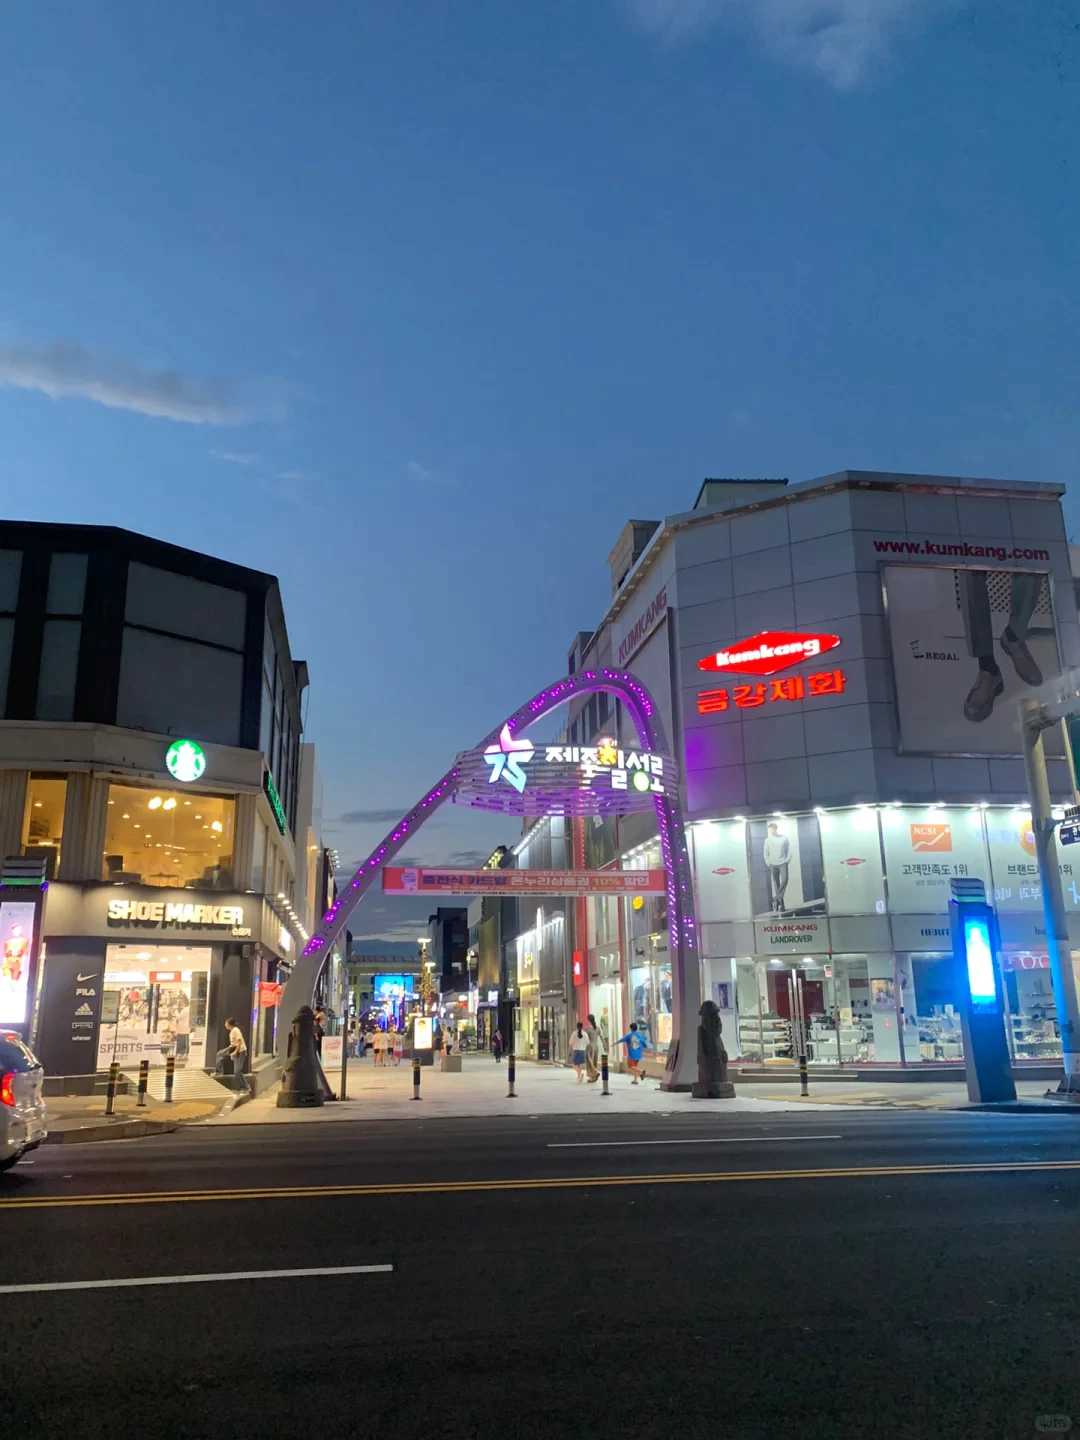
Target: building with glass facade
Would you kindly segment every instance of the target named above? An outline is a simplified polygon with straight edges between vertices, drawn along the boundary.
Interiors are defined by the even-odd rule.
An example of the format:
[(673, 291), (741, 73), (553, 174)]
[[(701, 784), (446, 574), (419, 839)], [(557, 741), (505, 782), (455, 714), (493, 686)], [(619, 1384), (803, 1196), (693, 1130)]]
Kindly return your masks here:
[(212, 1067), (230, 1015), (246, 1034), (249, 1066), (257, 1076), (274, 1054), (278, 987), (308, 933), (321, 851), (311, 825), (312, 784), (300, 786), (301, 695), (307, 684), (306, 666), (291, 656), (279, 588), (273, 577), (115, 528), (0, 522), (0, 854), (38, 857), (48, 878), (32, 1033), (48, 1073), (85, 1080), (112, 1061), (161, 1065), (170, 1053), (180, 1068)]
[[(1011, 1048), (1017, 1061), (1046, 1061), (1059, 1052), (1019, 732), (1018, 702), (1063, 668), (1080, 665), (1080, 628), (1059, 486), (955, 477), (843, 472), (796, 485), (766, 480), (705, 482), (693, 510), (658, 522), (630, 521), (611, 554), (612, 602), (595, 630), (575, 637), (569, 669), (615, 666), (634, 670), (658, 701), (671, 748), (679, 758), (700, 925), (702, 994), (719, 1005), (728, 1051), (749, 1065), (792, 1064), (792, 1016), (805, 1013), (810, 1060), (818, 1066), (947, 1063), (963, 1057), (946, 913), (952, 878), (979, 878), (998, 913)], [(578, 1015), (592, 1011), (615, 1038), (636, 1019), (662, 1062), (672, 1034), (672, 990), (664, 896), (573, 901), (573, 950), (582, 953), (588, 984), (566, 988)], [(586, 868), (661, 864), (652, 815), (572, 822), (572, 863)], [(587, 747), (606, 736), (633, 743), (626, 715), (596, 694), (569, 710), (570, 743)], [(1060, 859), (1067, 904), (1080, 950), (1080, 893), (1067, 848)], [(1064, 804), (1072, 800), (1070, 771), (1059, 741), (1050, 762), (1052, 794)]]

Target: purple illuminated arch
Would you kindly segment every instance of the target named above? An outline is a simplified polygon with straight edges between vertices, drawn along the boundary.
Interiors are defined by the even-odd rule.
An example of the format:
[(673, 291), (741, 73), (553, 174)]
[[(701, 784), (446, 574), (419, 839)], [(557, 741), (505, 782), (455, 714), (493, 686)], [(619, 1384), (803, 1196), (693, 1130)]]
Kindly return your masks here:
[[(693, 1046), (679, 1047), (680, 1036), (694, 1034), (701, 994), (692, 879), (683, 821), (677, 795), (654, 795), (667, 892), (673, 991), (673, 1032), (664, 1086), (670, 1089), (688, 1089), (696, 1075), (696, 1054)], [(459, 774), (456, 763), (396, 825), (357, 869), (306, 945), (289, 980), (281, 1003), (284, 1014), (312, 1001), (315, 986), (329, 952), (339, 938), (355, 908), (393, 859), (437, 809), (452, 797)], [(653, 752), (666, 750), (664, 731), (654, 701), (645, 686), (629, 671), (602, 668), (564, 677), (536, 694), (479, 742), (479, 749), (498, 742), (504, 723), (515, 738), (537, 721), (582, 693), (608, 692), (622, 701), (631, 716), (642, 747)], [(284, 1051), (289, 1027), (281, 1025), (278, 1034), (279, 1053)]]

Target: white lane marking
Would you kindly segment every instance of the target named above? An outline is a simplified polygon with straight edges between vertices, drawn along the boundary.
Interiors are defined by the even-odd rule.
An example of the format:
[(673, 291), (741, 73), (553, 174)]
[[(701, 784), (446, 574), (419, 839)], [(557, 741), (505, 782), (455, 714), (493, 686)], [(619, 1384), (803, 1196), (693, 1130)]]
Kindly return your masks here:
[(559, 1142), (549, 1143), (546, 1148), (601, 1148), (612, 1147), (635, 1148), (647, 1145), (676, 1145), (734, 1143), (750, 1144), (757, 1143), (794, 1141), (831, 1140), (845, 1138), (839, 1134), (823, 1134), (819, 1135), (774, 1136), (748, 1136), (705, 1138), (663, 1139), (596, 1142)]
[(0, 1285), (0, 1294), (7, 1294), (157, 1286), (252, 1280), (386, 1273), (393, 1273), (393, 1264), (375, 1264), (340, 1267), (326, 1267), (139, 1277), (97, 1280), (7, 1285)]

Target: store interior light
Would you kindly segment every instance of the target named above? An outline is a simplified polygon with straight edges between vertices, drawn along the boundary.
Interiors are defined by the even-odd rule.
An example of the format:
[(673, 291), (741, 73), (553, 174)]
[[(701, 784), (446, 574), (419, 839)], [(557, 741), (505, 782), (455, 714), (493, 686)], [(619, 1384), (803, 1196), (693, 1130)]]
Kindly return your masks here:
[(152, 810), (156, 810), (162, 807), (162, 796), (153, 796), (148, 803), (148, 809)]
[(176, 808), (177, 802), (174, 797), (168, 797), (163, 804), (163, 810), (170, 811)]

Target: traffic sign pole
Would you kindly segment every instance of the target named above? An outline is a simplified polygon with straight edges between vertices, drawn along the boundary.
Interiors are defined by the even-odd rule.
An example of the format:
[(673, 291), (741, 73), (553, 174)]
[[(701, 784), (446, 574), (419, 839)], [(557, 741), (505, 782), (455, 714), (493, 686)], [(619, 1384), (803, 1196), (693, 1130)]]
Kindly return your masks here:
[(1021, 701), (1020, 711), (1025, 763), (1030, 797), (1033, 833), (1040, 874), (1051, 976), (1061, 1038), (1064, 1073), (1057, 1092), (1080, 1100), (1080, 1012), (1068, 933), (1068, 925), (1057, 855), (1043, 735), (1055, 723), (1035, 699)]

